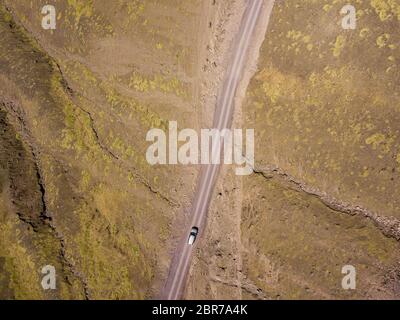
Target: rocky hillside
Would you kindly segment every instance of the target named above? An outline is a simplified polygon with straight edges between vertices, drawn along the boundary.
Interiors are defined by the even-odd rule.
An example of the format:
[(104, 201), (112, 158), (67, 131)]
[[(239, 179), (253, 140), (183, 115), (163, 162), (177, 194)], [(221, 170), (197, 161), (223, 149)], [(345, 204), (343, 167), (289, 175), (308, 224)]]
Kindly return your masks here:
[[(151, 167), (145, 159), (147, 145), (146, 134), (151, 127), (165, 128), (168, 120), (177, 120), (180, 126), (197, 128), (201, 113), (199, 102), (199, 55), (207, 25), (204, 14), (211, 8), (200, 1), (67, 1), (55, 1), (57, 13), (57, 26), (55, 30), (44, 30), (41, 25), (43, 1), (0, 1), (0, 69), (1, 181), (0, 240), (1, 298), (68, 298), (143, 299), (156, 295), (168, 268), (174, 236), (171, 232), (172, 225), (181, 223), (184, 205), (192, 192), (196, 169), (175, 166)], [(40, 283), (43, 276), (40, 272), (44, 265), (54, 265), (57, 273), (57, 290), (42, 290)]]

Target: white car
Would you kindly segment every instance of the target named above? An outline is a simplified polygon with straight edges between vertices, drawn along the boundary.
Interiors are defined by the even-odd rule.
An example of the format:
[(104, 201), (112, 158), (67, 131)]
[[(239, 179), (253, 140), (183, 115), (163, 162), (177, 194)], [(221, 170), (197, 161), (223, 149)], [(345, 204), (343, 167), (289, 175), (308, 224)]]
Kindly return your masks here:
[(192, 227), (191, 231), (189, 235), (188, 242), (189, 245), (193, 245), (194, 241), (195, 242), (198, 232), (198, 228), (196, 227)]

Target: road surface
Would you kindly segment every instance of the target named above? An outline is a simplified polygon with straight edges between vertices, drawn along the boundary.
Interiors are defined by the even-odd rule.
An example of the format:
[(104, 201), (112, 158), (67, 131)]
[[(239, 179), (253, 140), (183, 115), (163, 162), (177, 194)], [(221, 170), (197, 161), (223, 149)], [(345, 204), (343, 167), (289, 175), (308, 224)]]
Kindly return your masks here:
[[(190, 222), (183, 231), (183, 236), (177, 247), (170, 267), (169, 274), (161, 294), (162, 299), (175, 300), (180, 299), (183, 293), (190, 266), (190, 262), (195, 245), (190, 245), (187, 243), (190, 231), (193, 226), (197, 226), (199, 230), (195, 244), (197, 243), (204, 229), (210, 201), (219, 169), (219, 165), (213, 164), (202, 166), (190, 216), (189, 218)], [(224, 79), (223, 85), (218, 95), (213, 127), (220, 130), (231, 127), (232, 119), (234, 108), (234, 99), (237, 87), (240, 81), (247, 53), (256, 24), (262, 10), (263, 0), (248, 0), (246, 9), (242, 19), (239, 31), (233, 42), (231, 60)], [(272, 4), (267, 9), (272, 11)]]

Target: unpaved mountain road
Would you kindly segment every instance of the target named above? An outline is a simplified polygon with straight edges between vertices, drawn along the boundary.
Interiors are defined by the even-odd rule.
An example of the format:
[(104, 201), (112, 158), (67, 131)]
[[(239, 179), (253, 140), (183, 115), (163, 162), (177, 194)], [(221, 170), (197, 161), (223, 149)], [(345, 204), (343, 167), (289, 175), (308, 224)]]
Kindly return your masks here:
[[(214, 164), (202, 165), (191, 211), (190, 222), (185, 228), (181, 239), (176, 249), (170, 268), (167, 280), (161, 294), (161, 299), (175, 300), (180, 299), (183, 294), (193, 252), (196, 244), (203, 233), (206, 219), (211, 197), (217, 177), (220, 165)], [(229, 65), (220, 91), (217, 100), (216, 111), (214, 117), (213, 128), (220, 130), (231, 127), (232, 120), (234, 109), (234, 100), (237, 88), (240, 82), (250, 44), (258, 19), (265, 18), (261, 16), (263, 4), (266, 6), (266, 19), (269, 19), (273, 6), (274, 1), (270, 0), (249, 0), (241, 21), (239, 31), (232, 44), (232, 52)], [(195, 244), (191, 245), (187, 244), (190, 231), (193, 226), (198, 227), (199, 231)]]

